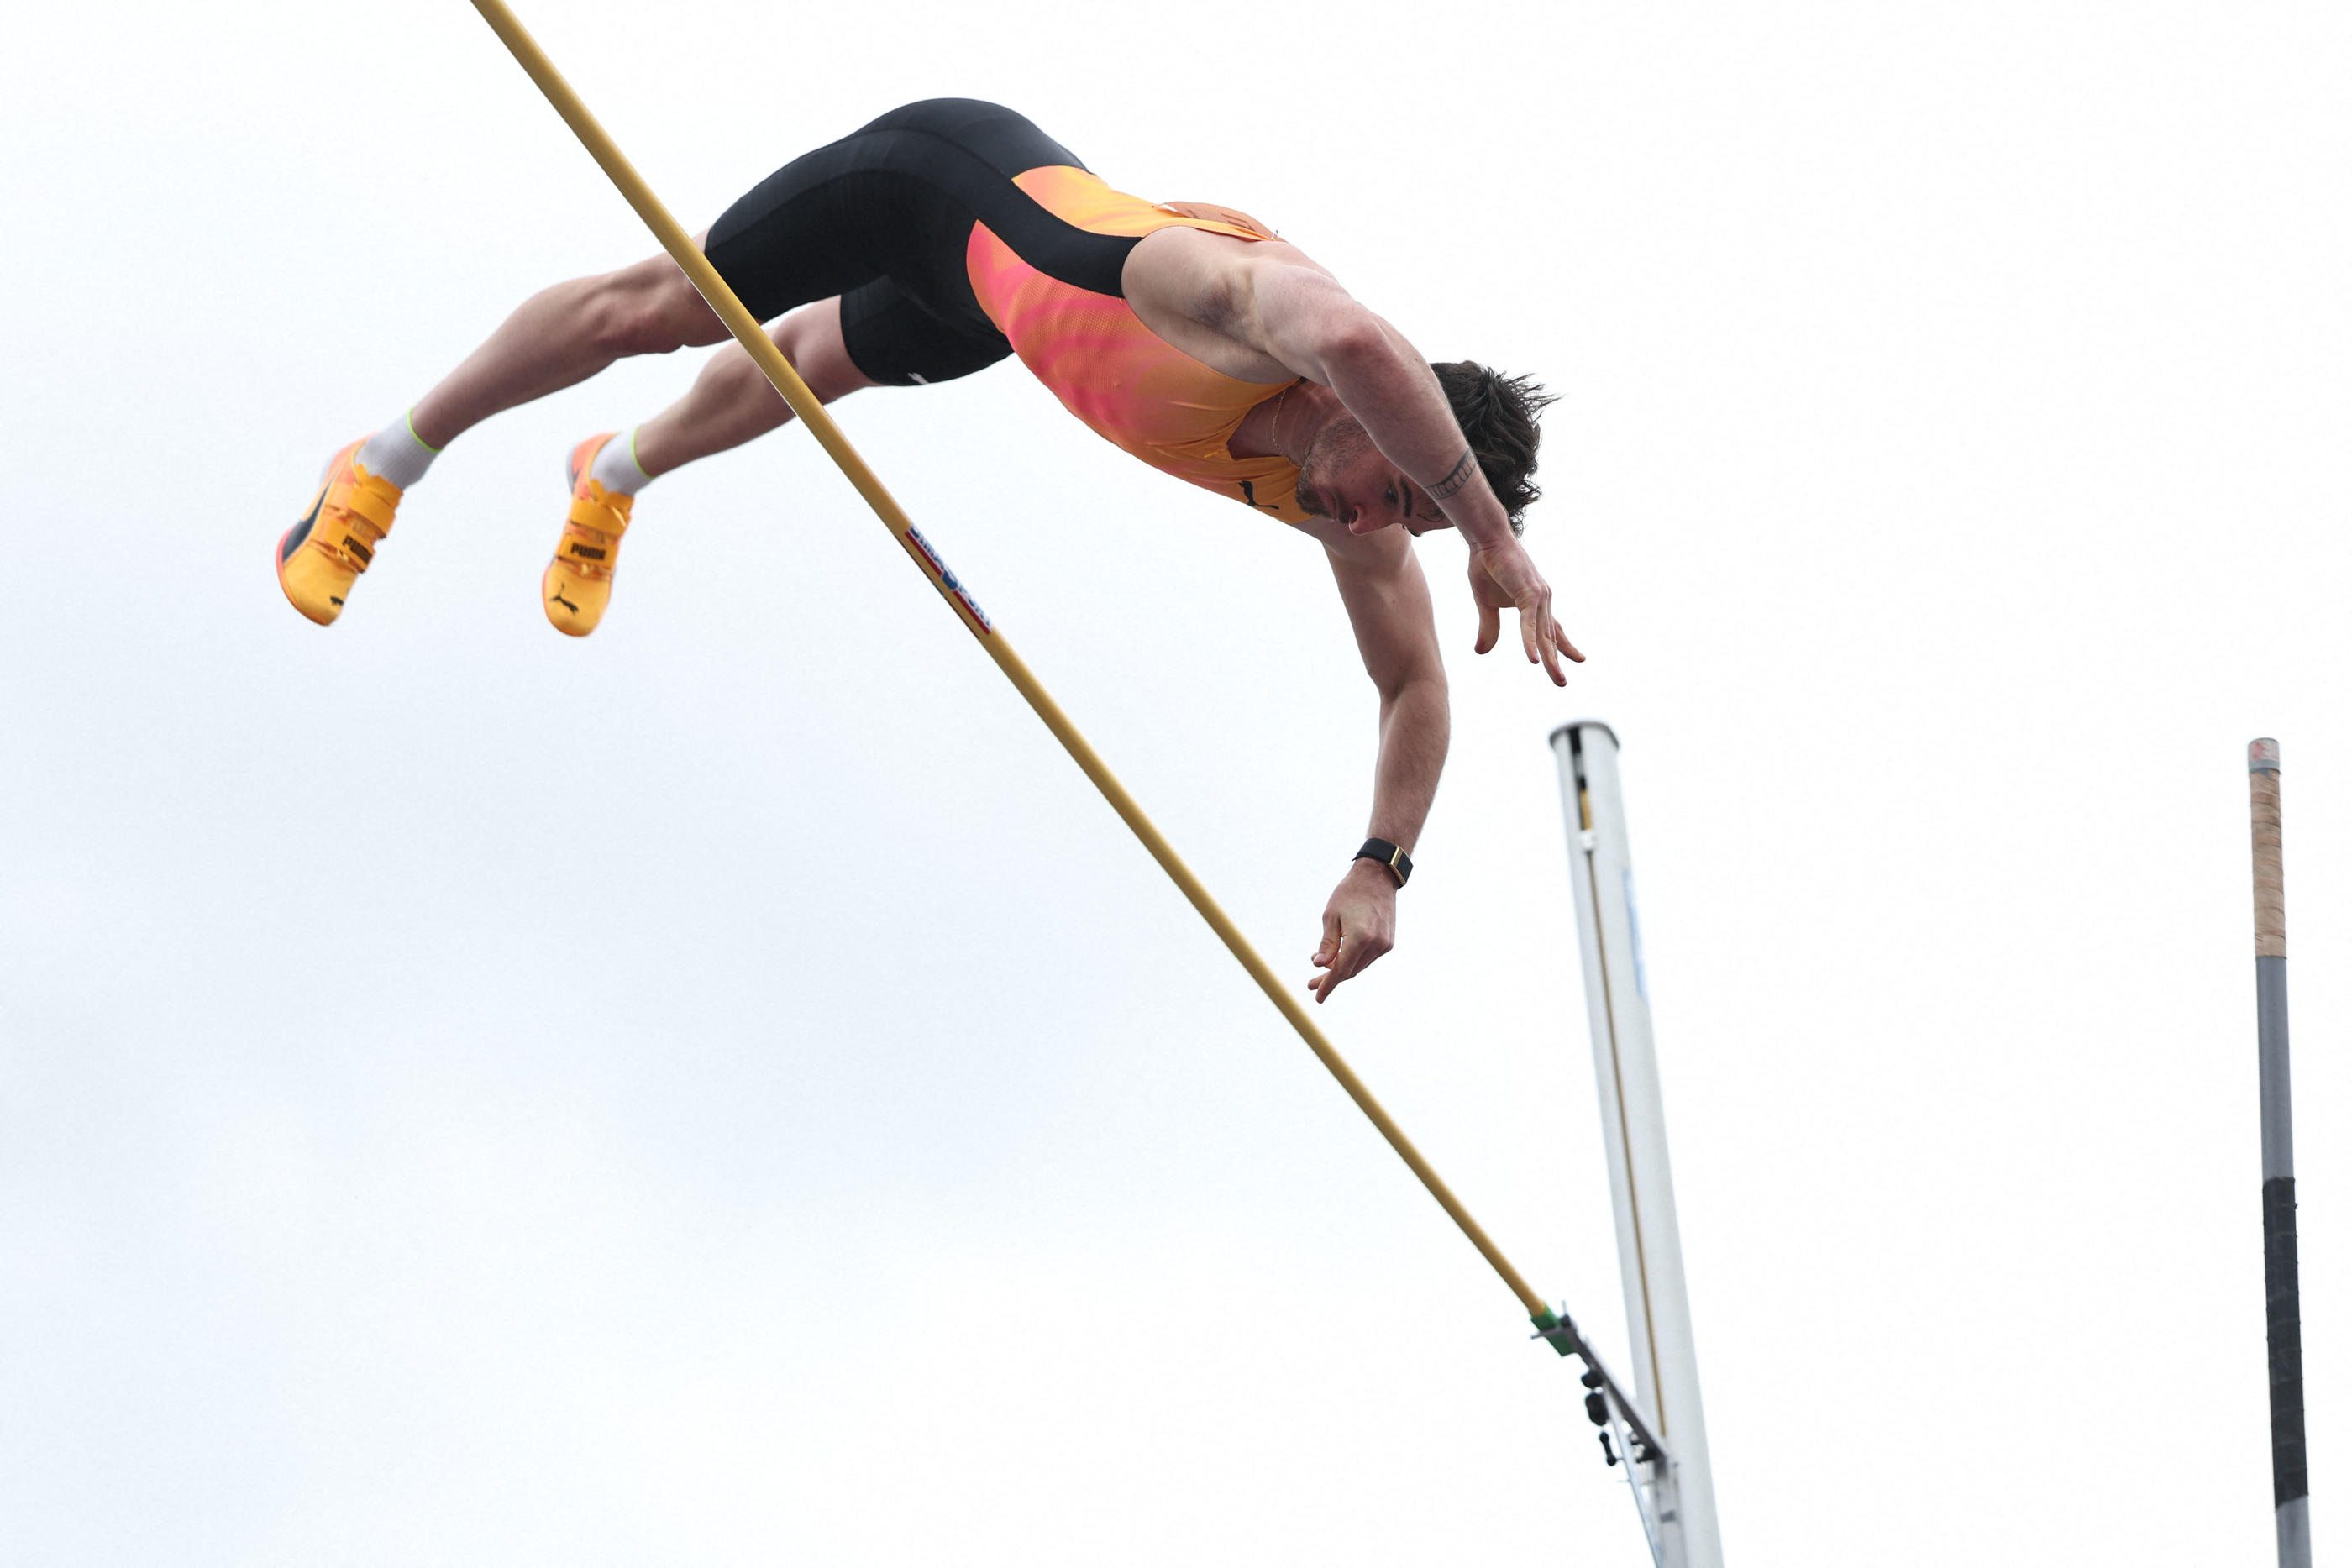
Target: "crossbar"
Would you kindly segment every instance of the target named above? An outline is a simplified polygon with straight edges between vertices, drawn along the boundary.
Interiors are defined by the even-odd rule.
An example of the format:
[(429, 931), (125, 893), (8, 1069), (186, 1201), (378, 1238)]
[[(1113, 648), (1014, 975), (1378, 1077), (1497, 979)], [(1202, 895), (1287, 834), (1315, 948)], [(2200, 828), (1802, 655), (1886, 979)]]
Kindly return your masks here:
[(1538, 1323), (1548, 1328), (1550, 1312), (1361, 1081), (1023, 661), (919, 531), (786, 359), (633, 166), (503, 0), (471, 0), (489, 26), (782, 396), (1051, 732), (1301, 1038)]

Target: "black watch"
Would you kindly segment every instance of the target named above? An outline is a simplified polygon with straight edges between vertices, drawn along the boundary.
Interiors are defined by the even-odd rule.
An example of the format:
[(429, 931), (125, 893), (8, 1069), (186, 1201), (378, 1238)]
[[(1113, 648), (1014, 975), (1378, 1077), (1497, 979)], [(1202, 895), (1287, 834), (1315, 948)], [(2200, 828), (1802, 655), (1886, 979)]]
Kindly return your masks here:
[(1360, 860), (1369, 859), (1381, 862), (1392, 877), (1397, 887), (1402, 888), (1408, 881), (1412, 870), (1412, 862), (1401, 847), (1388, 841), (1373, 838), (1366, 841), (1354, 858)]

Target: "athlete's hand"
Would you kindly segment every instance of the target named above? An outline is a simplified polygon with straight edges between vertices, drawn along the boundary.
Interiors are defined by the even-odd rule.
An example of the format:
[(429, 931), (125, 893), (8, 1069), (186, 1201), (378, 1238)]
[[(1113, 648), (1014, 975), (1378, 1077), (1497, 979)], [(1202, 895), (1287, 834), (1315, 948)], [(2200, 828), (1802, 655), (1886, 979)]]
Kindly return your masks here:
[(1308, 982), (1318, 1004), (1328, 999), (1332, 990), (1392, 948), (1395, 930), (1395, 885), (1387, 869), (1372, 860), (1357, 860), (1331, 896), (1323, 914), (1323, 939), (1311, 961), (1325, 972)]
[(1525, 649), (1529, 663), (1541, 663), (1557, 686), (1567, 685), (1559, 655), (1580, 663), (1584, 659), (1555, 621), (1551, 606), (1552, 591), (1517, 538), (1508, 536), (1487, 543), (1471, 544), (1469, 568), (1471, 588), (1479, 609), (1479, 632), (1474, 651), (1482, 655), (1495, 647), (1500, 635), (1500, 612), (1507, 607), (1517, 609)]

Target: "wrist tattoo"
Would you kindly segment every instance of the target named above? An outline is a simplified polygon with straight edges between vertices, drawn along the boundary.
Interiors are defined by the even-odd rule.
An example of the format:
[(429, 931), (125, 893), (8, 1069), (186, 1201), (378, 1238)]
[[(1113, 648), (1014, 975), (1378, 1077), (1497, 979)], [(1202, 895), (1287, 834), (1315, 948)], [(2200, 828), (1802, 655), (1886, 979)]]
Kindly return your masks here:
[(1477, 471), (1471, 453), (1466, 447), (1458, 461), (1442, 480), (1424, 487), (1431, 499), (1442, 502), (1459, 493)]

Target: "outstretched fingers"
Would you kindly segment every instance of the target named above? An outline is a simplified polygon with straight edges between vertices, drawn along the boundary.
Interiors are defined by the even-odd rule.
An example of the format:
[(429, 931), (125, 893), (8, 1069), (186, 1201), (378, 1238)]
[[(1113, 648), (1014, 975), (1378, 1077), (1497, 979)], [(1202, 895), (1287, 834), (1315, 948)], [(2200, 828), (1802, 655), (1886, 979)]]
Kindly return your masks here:
[(1551, 676), (1554, 686), (1567, 686), (1570, 678), (1559, 666), (1559, 645), (1568, 640), (1559, 633), (1559, 623), (1552, 620), (1552, 587), (1538, 580), (1519, 591), (1519, 644), (1527, 653), (1527, 663), (1543, 666), (1543, 673)]
[(1581, 663), (1582, 655), (1570, 643), (1552, 613), (1549, 586), (1539, 584), (1528, 591), (1518, 604), (1523, 643), (1529, 664), (1540, 663), (1554, 684), (1564, 687), (1568, 681), (1560, 662), (1561, 655)]
[(1336, 909), (1327, 908), (1324, 915), (1322, 938), (1310, 961), (1318, 967), (1328, 967), (1336, 962), (1344, 941), (1342, 920)]
[(1325, 972), (1311, 978), (1307, 986), (1318, 1004), (1326, 1000), (1332, 990), (1361, 967), (1361, 942), (1350, 946), (1350, 936), (1339, 911), (1335, 907), (1325, 912), (1323, 938), (1311, 961)]
[[(1348, 953), (1344, 940), (1333, 949), (1324, 971), (1308, 981), (1308, 988), (1318, 1005), (1328, 999), (1329, 995), (1341, 982), (1351, 975), (1356, 966), (1353, 954)], [(1318, 958), (1318, 963), (1328, 962)]]
[(1356, 956), (1347, 951), (1344, 942), (1334, 952), (1328, 967), (1308, 982), (1308, 988), (1318, 1005), (1325, 1001), (1342, 981), (1349, 977), (1357, 967)]
[(1523, 650), (1529, 663), (1540, 664), (1556, 685), (1565, 686), (1567, 679), (1562, 661), (1582, 662), (1583, 657), (1559, 625), (1553, 611), (1553, 591), (1514, 541), (1484, 549), (1473, 548), (1470, 576), (1474, 598), (1479, 611), (1479, 632), (1474, 652), (1482, 654), (1491, 651), (1499, 642), (1501, 612), (1507, 607), (1517, 613)]
[(1557, 667), (1557, 653), (1549, 645), (1550, 626), (1548, 593), (1531, 592), (1521, 599), (1517, 606), (1524, 651), (1530, 664), (1543, 664), (1558, 685), (1565, 679)]

